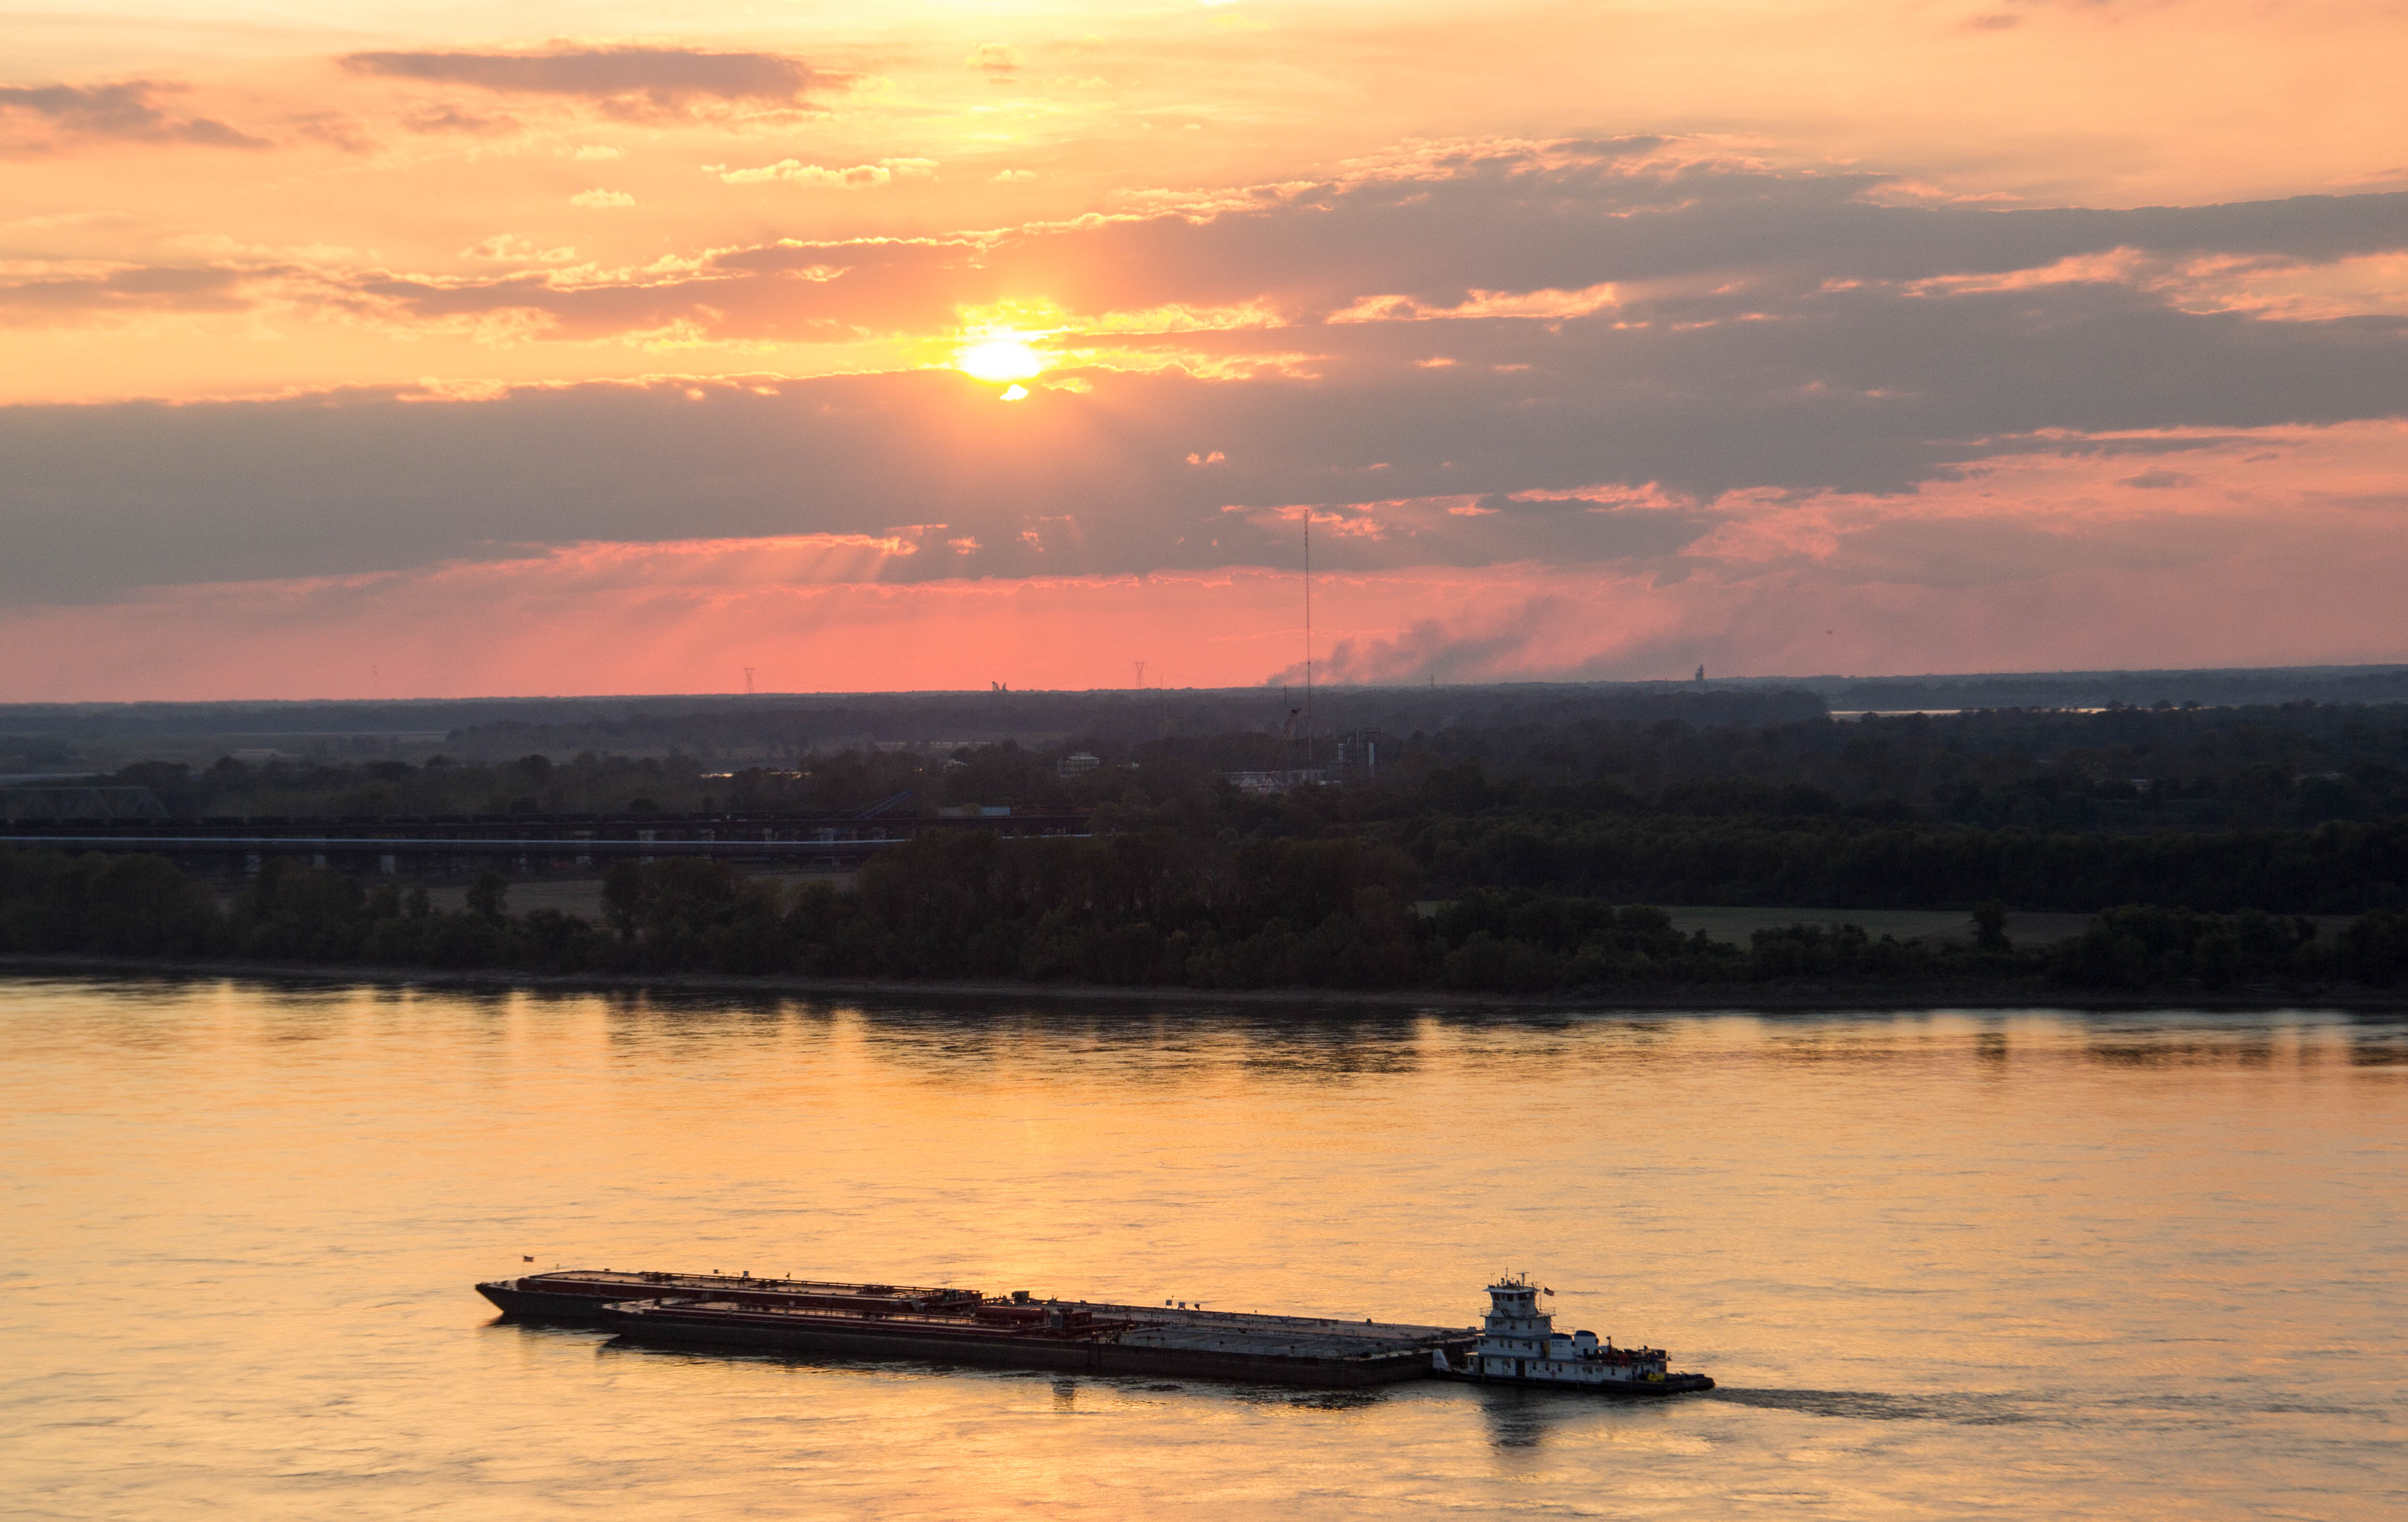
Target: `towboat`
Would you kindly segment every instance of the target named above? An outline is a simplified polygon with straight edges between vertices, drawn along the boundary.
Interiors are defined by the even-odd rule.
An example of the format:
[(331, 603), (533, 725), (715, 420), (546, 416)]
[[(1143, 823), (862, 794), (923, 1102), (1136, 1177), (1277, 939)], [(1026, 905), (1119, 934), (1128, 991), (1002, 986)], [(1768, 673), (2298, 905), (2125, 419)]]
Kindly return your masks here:
[(1552, 1314), (1538, 1309), (1541, 1289), (1525, 1275), (1509, 1275), (1486, 1287), (1492, 1301), (1479, 1337), (1464, 1355), (1443, 1348), (1432, 1350), (1432, 1373), (1440, 1377), (1488, 1384), (1638, 1397), (1656, 1397), (1713, 1389), (1715, 1381), (1703, 1374), (1670, 1371), (1662, 1349), (1620, 1347), (1586, 1329), (1567, 1335), (1554, 1329)]

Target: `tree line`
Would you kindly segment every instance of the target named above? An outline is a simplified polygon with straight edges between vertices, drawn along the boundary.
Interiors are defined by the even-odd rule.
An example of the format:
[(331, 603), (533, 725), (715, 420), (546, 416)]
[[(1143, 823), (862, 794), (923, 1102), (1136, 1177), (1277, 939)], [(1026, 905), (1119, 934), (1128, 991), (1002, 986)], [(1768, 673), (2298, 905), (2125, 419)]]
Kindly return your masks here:
[(2311, 829), (2132, 835), (2086, 834), (1850, 820), (1688, 819), (1568, 811), (1440, 816), (1369, 828), (1367, 838), (1393, 842), (1421, 865), (1434, 884), (1468, 884), (1683, 905), (1784, 905), (1839, 908), (1964, 908), (1994, 898), (2021, 909), (2093, 912), (2121, 904), (2146, 903), (2219, 912), (2350, 913), (2408, 906), (2408, 820), (2329, 824)]
[(2393, 986), (2408, 969), (2408, 912), (2371, 912), (2328, 941), (2306, 918), (2146, 906), (2111, 908), (2081, 937), (2043, 951), (2013, 945), (2000, 905), (1981, 906), (1971, 941), (1936, 944), (1870, 937), (1856, 926), (1795, 926), (1758, 931), (1745, 948), (1679, 931), (1661, 908), (1524, 889), (1471, 891), (1432, 908), (1416, 899), (1420, 871), (1405, 852), (1354, 839), (1254, 841), (1221, 849), (1167, 830), (1094, 840), (1001, 840), (982, 834), (924, 838), (871, 860), (852, 894), (820, 882), (792, 888), (695, 857), (613, 866), (605, 883), (602, 924), (547, 909), (510, 913), (507, 880), (490, 872), (471, 885), (466, 909), (438, 911), (423, 886), (377, 883), (273, 857), (228, 900), (161, 858), (0, 849), (0, 951), (631, 975), (682, 972), (1053, 982), (1211, 988), (1447, 988), (1524, 995), (1777, 983), (1929, 988), (2225, 989), (2245, 984)]
[[(1340, 763), (1341, 796), (1312, 800), (1309, 817), (1335, 826), (1455, 814), (1587, 812), (1766, 820), (1842, 819), (2056, 833), (2172, 833), (2294, 828), (2408, 816), (2408, 705), (2286, 705), (2270, 708), (1879, 716), (1848, 722), (1698, 700), (1641, 719), (1620, 710), (1498, 709), (1429, 729), (1356, 731), (1342, 759), (1330, 735), (1306, 743), (1280, 729), (1190, 732), (1135, 739), (1112, 732), (1077, 733), (1043, 746), (1001, 739), (930, 751), (858, 746), (798, 757), (792, 766), (717, 768), (686, 749), (648, 755), (536, 750), (511, 760), (337, 763), (288, 760), (132, 764), (108, 780), (150, 787), (179, 815), (257, 816), (593, 812), (651, 808), (666, 812), (855, 810), (910, 788), (918, 809), (966, 803), (1050, 809), (1116, 805), (1139, 818), (1167, 812), (1246, 833), (1300, 816), (1228, 789), (1224, 773)], [(1068, 771), (1060, 764), (1073, 754), (1096, 758), (1096, 769)]]

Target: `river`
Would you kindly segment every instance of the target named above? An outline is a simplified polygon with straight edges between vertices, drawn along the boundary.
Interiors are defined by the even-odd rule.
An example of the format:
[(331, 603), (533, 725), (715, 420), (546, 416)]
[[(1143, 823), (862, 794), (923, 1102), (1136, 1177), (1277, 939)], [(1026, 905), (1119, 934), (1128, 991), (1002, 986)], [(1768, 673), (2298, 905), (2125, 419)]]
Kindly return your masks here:
[[(2389, 1518), (2408, 1514), (2408, 1023), (2330, 1012), (1521, 1015), (993, 1002), (965, 1007), (440, 991), (203, 980), (17, 979), (0, 984), (0, 1178), (7, 1203), (0, 1302), (0, 1492), (21, 1518), (1367, 1517)], [(1552, 1289), (1556, 1324), (1657, 1344), (1722, 1383), (1717, 1393), (1641, 1404), (1419, 1382), (1364, 1395), (664, 1352), (496, 1320), (471, 1284), (555, 1265), (751, 1271), (1469, 1324), (1498, 1271), (1525, 1269)]]

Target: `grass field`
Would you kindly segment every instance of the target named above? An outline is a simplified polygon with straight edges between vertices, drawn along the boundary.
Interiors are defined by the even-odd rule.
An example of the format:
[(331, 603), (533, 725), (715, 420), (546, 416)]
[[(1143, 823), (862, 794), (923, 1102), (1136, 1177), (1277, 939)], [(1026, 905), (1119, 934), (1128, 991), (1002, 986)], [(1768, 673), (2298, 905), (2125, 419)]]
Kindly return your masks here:
[[(1754, 931), (1799, 924), (1828, 926), (1856, 925), (1875, 940), (1886, 934), (1901, 940), (1950, 941), (1972, 940), (1975, 931), (1970, 914), (1963, 911), (1845, 910), (1778, 907), (1669, 907), (1674, 926), (1685, 933), (1703, 929), (1712, 939), (1745, 945)], [(2006, 932), (2017, 944), (2046, 945), (2082, 934), (2092, 919), (2086, 913), (2011, 912)]]
[[(1715, 940), (1744, 946), (1754, 931), (1799, 924), (1827, 926), (1856, 925), (1876, 939), (1887, 934), (1900, 940), (1968, 941), (1975, 935), (1970, 913), (1955, 910), (1850, 910), (1770, 906), (1666, 906), (1675, 927), (1686, 934), (1701, 930)], [(603, 918), (599, 876), (535, 876), (511, 881), (508, 904), (513, 913), (548, 907), (597, 923)], [(2017, 912), (2010, 913), (2005, 931), (2017, 946), (2047, 946), (2083, 934), (2093, 916), (2078, 912)], [(426, 884), (437, 909), (465, 909), (466, 880), (431, 881)], [(758, 874), (788, 886), (808, 881), (830, 881), (840, 889), (851, 887), (854, 872), (830, 873), (774, 872)], [(2323, 938), (2329, 939), (2355, 918), (2347, 915), (2316, 915)], [(1437, 900), (1421, 905), (1424, 913), (1436, 912)]]
[[(1970, 914), (1962, 911), (1848, 910), (1765, 907), (1698, 906), (1668, 908), (1675, 926), (1684, 932), (1705, 931), (1712, 939), (1745, 945), (1755, 930), (1800, 924), (1829, 926), (1856, 925), (1876, 940), (1885, 934), (1901, 940), (1970, 941), (1975, 933)], [(2088, 927), (2094, 916), (2080, 912), (2017, 912), (2009, 913), (2005, 929), (2010, 940), (2019, 946), (2046, 946), (2079, 936)], [(2328, 940), (2357, 917), (2350, 915), (2309, 915), (2320, 926), (2320, 936)]]
[[(519, 913), (540, 908), (553, 909), (598, 924), (603, 921), (602, 883), (598, 876), (533, 876), (511, 879), (507, 904), (510, 912)], [(828, 881), (840, 889), (850, 888), (856, 874), (851, 871), (832, 872), (771, 871), (750, 874), (789, 887), (807, 882)], [(435, 881), (426, 883), (434, 906), (444, 911), (466, 908), (466, 880)]]

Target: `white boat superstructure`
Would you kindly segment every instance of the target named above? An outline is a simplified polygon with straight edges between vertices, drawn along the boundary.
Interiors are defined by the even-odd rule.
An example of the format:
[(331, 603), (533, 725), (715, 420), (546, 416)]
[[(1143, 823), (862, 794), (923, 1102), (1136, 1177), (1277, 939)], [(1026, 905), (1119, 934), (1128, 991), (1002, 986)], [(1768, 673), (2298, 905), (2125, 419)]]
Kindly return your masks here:
[(1713, 1381), (1702, 1374), (1670, 1372), (1664, 1350), (1645, 1347), (1619, 1348), (1585, 1328), (1567, 1335), (1554, 1329), (1552, 1314), (1539, 1308), (1540, 1294), (1550, 1294), (1523, 1275), (1509, 1275), (1486, 1287), (1492, 1301), (1480, 1335), (1462, 1365), (1453, 1362), (1443, 1351), (1433, 1352), (1434, 1371), (1457, 1378), (1494, 1383), (1593, 1390), (1601, 1393), (1656, 1395), (1713, 1388)]

